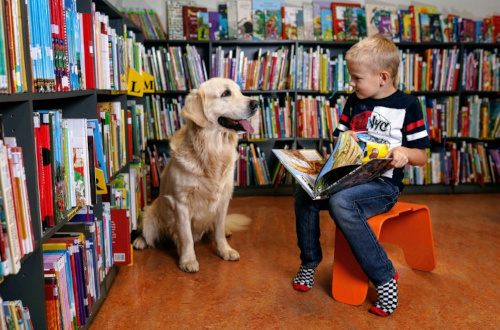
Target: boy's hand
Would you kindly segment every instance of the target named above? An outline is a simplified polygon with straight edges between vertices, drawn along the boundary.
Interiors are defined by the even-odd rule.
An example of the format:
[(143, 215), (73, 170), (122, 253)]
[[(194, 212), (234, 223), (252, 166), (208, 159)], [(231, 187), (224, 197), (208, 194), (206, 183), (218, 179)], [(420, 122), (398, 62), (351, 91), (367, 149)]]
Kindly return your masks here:
[(407, 154), (408, 149), (404, 147), (396, 147), (389, 151), (389, 152), (386, 157), (389, 158), (393, 158), (393, 159), (390, 164), (391, 167), (395, 168), (399, 168), (403, 167), (407, 164), (409, 163), (409, 157), (408, 152)]
[(359, 139), (355, 131), (350, 130), (346, 130), (348, 131), (343, 132), (352, 136), (356, 142), (359, 142)]

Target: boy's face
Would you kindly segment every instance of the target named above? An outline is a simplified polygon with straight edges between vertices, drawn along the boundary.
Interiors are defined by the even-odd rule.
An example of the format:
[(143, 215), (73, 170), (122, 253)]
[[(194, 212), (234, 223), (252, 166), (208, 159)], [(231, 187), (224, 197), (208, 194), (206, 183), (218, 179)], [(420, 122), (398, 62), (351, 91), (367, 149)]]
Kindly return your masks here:
[(386, 97), (387, 91), (385, 86), (387, 86), (383, 82), (382, 74), (373, 72), (367, 63), (347, 61), (346, 65), (349, 72), (350, 78), (349, 84), (353, 89), (359, 99), (372, 98), (376, 99)]

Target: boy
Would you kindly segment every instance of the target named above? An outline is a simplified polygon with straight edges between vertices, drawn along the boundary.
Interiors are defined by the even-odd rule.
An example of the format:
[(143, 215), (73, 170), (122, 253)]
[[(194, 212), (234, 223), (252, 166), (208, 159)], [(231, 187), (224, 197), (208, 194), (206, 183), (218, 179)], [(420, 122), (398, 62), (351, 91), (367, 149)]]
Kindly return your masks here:
[(422, 166), (427, 163), (426, 149), (430, 144), (418, 98), (406, 94), (396, 88), (396, 81), (400, 59), (397, 46), (390, 40), (378, 34), (362, 40), (350, 48), (346, 54), (346, 64), (351, 78), (349, 83), (354, 92), (347, 101), (334, 136), (338, 136), (340, 130), (349, 133), (357, 140), (356, 132), (367, 132), (373, 141), (386, 143), (391, 147), (387, 157), (393, 158), (390, 169), (378, 179), (338, 192), (328, 199), (317, 201), (312, 200), (299, 186), (295, 194), (296, 231), (300, 250), (301, 266), (293, 282), (294, 290), (307, 291), (313, 287), (315, 269), (322, 259), (322, 253), (320, 244), (319, 211), (327, 208), (336, 225), (344, 235), (362, 269), (376, 287), (378, 298), (375, 306), (371, 307), (370, 312), (380, 316), (386, 316), (393, 313), (398, 304), (397, 273), (367, 222), (368, 218), (389, 211), (396, 202), (403, 189), (402, 180), (404, 176), (403, 169), (404, 165)]

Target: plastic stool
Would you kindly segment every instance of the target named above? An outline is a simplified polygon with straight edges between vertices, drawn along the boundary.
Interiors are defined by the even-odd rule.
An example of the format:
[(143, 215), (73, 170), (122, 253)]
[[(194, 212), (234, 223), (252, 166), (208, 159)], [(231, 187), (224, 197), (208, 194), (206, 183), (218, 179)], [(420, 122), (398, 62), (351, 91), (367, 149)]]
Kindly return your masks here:
[[(407, 264), (412, 268), (425, 271), (432, 271), (435, 267), (435, 255), (431, 221), (429, 209), (425, 205), (397, 202), (393, 208), (387, 212), (368, 219), (370, 225), (379, 241), (396, 244), (403, 249)], [(352, 253), (351, 249), (340, 230), (336, 228), (332, 286), (332, 295), (335, 300), (352, 305), (361, 305), (366, 298), (369, 284), (369, 280), (363, 271)]]

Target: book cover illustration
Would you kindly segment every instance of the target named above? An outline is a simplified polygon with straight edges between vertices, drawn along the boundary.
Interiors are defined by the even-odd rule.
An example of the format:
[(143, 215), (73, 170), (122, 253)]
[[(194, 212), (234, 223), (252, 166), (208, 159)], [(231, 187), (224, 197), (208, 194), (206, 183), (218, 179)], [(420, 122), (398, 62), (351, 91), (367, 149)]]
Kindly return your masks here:
[(346, 41), (357, 41), (363, 39), (367, 34), (366, 21), (366, 17), (365, 10), (361, 8), (355, 7), (346, 7), (344, 15), (345, 19), (344, 18), (346, 37)]
[(313, 9), (313, 5), (310, 3), (304, 3), (302, 6), (302, 13), (304, 36), (303, 40), (316, 40), (314, 32), (314, 24)]
[(301, 7), (287, 6), (282, 6), (282, 25), (283, 39), (288, 40), (298, 40), (298, 19), (299, 13), (303, 13)]
[(388, 17), (390, 18), (392, 14), (397, 12), (396, 6), (389, 5), (365, 4), (366, 19), (367, 35), (371, 36), (379, 32), (379, 23), (381, 17)]
[(209, 17), (208, 12), (204, 12), (200, 11), (197, 14), (197, 26), (198, 40), (210, 40), (209, 36), (210, 32), (209, 23)]
[(329, 9), (325, 9), (320, 11), (321, 21), (321, 40), (324, 41), (332, 41), (333, 39), (333, 34), (332, 15), (332, 11)]
[(225, 4), (220, 4), (218, 5), (219, 23), (219, 40), (227, 40), (229, 36), (228, 35), (228, 22), (227, 9), (227, 5)]
[(412, 42), (413, 39), (412, 34), (411, 14), (409, 10), (405, 10), (401, 9), (402, 10), (398, 10), (399, 30), (399, 34), (401, 42)]
[(333, 27), (333, 35), (335, 41), (346, 41), (346, 37), (345, 14), (347, 8), (352, 7), (356, 7), (361, 8), (360, 4), (349, 3), (333, 2), (331, 4), (332, 15)]
[(429, 15), (424, 13), (420, 13), (419, 15), (420, 27), (420, 41), (423, 42), (430, 42), (431, 40), (431, 34), (430, 19)]
[(269, 40), (281, 40), (282, 38), (282, 23), (281, 10), (266, 10), (266, 39)]
[(220, 28), (219, 21), (220, 17), (218, 12), (214, 11), (210, 11), (208, 14), (209, 18), (209, 39), (212, 40), (220, 40)]
[(322, 40), (321, 37), (322, 30), (321, 10), (331, 10), (331, 2), (323, 1), (313, 1), (312, 5), (313, 23), (313, 29), (315, 40)]
[(253, 40), (253, 33), (252, 10), (252, 0), (237, 0), (237, 22), (238, 32), (237, 39), (242, 40)]
[(232, 40), (238, 38), (238, 23), (237, 4), (236, 0), (228, 0), (226, 6), (227, 17), (228, 35), (228, 39)]
[(269, 10), (276, 11), (280, 11), (283, 4), (283, 1), (259, 0), (252, 0), (252, 12), (253, 34), (253, 40), (267, 40), (266, 29), (266, 12)]
[(368, 182), (380, 176), (387, 170), (392, 159), (384, 158), (389, 150), (389, 145), (371, 142), (367, 134), (358, 133), (359, 140), (358, 144), (349, 134), (341, 133), (332, 154), (325, 161), (316, 149), (273, 149), (273, 153), (309, 195), (316, 200), (328, 198), (337, 192), (356, 185)]
[(443, 42), (443, 36), (441, 28), (441, 15), (439, 14), (428, 14), (429, 19), (430, 37), (430, 41), (433, 42)]

